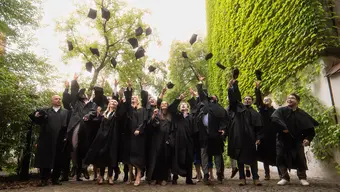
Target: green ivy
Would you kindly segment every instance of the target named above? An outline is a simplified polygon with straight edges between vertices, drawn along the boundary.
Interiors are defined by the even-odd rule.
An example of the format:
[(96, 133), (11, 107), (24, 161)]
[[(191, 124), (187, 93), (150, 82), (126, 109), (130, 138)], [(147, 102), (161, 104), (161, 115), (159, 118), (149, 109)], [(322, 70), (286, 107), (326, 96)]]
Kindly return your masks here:
[[(328, 109), (313, 96), (309, 86), (321, 72), (322, 66), (318, 60), (327, 52), (328, 48), (339, 47), (339, 39), (335, 32), (336, 28), (332, 26), (331, 14), (328, 10), (330, 1), (307, 0), (263, 0), (259, 1), (247, 0), (206, 0), (207, 13), (208, 43), (209, 50), (215, 55), (209, 64), (209, 92), (218, 95), (223, 104), (227, 106), (227, 91), (228, 83), (231, 78), (231, 69), (236, 67), (240, 69), (239, 83), (243, 94), (254, 94), (255, 70), (259, 69), (263, 72), (262, 81), (262, 90), (267, 94), (271, 93), (279, 104), (283, 104), (286, 96), (293, 91), (301, 95), (302, 101), (300, 106), (320, 122), (320, 126), (316, 128), (316, 135), (313, 146), (314, 153), (317, 158), (324, 160), (332, 160), (332, 151), (340, 145), (340, 126), (334, 124), (332, 109)], [(216, 66), (217, 61), (228, 68), (223, 71)]]

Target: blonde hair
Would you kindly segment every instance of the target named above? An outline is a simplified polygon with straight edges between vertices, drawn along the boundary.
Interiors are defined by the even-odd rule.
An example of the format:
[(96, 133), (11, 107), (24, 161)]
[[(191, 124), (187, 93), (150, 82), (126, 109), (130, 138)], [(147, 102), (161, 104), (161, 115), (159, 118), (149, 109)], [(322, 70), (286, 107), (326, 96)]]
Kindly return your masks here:
[(180, 111), (180, 108), (182, 104), (186, 104), (188, 109), (188, 113), (190, 113), (190, 106), (188, 102), (182, 101), (181, 101), (178, 107), (178, 111)]
[(138, 101), (137, 105), (137, 109), (138, 109), (142, 108), (141, 103), (138, 96), (136, 95), (135, 95), (131, 97), (135, 97)]
[[(116, 100), (112, 99), (111, 99), (110, 98), (109, 103), (106, 110), (105, 111), (103, 115), (105, 116), (103, 117), (107, 119), (109, 114), (110, 114), (110, 107), (111, 109), (110, 104), (111, 100), (113, 103), (114, 101), (118, 102)], [(112, 112), (115, 112), (113, 110), (112, 108)]]

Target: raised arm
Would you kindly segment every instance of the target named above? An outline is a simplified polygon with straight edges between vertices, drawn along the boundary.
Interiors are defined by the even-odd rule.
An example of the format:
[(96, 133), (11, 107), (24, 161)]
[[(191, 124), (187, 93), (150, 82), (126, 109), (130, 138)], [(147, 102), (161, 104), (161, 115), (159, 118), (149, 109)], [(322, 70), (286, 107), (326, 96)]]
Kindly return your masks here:
[(239, 89), (237, 80), (234, 79), (229, 82), (228, 96), (230, 109), (235, 112), (236, 112), (237, 106), (238, 103), (241, 102), (241, 94)]
[(76, 73), (74, 76), (74, 80), (71, 81), (71, 103), (73, 107), (74, 105), (78, 99), (78, 95), (79, 97), (78, 93), (80, 89), (80, 87), (77, 81), (77, 80), (79, 76)]
[(163, 89), (160, 95), (157, 99), (157, 108), (160, 108), (160, 106), (163, 100), (163, 98), (167, 90), (167, 88), (163, 88)]
[(65, 109), (70, 110), (71, 110), (71, 101), (72, 103), (71, 95), (69, 93), (69, 83), (67, 80), (65, 83), (65, 89), (63, 93), (62, 102)]
[(256, 82), (256, 86), (255, 91), (256, 98), (255, 103), (258, 109), (260, 110), (264, 108), (264, 102), (263, 104), (262, 94), (260, 88), (260, 82)]
[(117, 100), (115, 101), (119, 102), (120, 96), (119, 98), (118, 87), (118, 83), (117, 79), (115, 79), (113, 91), (112, 95), (112, 99)]
[(185, 98), (185, 94), (184, 93), (180, 95), (179, 98), (178, 98), (173, 101), (174, 102), (170, 104), (168, 108), (168, 111), (173, 114), (177, 113), (178, 109), (178, 107), (181, 101)]

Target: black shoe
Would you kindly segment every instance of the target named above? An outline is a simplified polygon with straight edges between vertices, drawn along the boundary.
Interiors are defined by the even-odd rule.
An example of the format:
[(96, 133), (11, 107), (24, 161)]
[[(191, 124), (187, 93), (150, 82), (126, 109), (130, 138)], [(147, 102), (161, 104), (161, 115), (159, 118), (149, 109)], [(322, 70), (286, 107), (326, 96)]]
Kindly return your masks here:
[(172, 180), (172, 184), (175, 185), (177, 185), (177, 180)]
[(88, 180), (90, 179), (90, 177), (87, 169), (84, 169), (83, 172), (84, 178)]
[(59, 181), (52, 181), (52, 185), (61, 185), (63, 184)]
[(233, 178), (237, 173), (239, 171), (238, 168), (233, 168), (232, 171), (231, 178)]
[(248, 178), (252, 177), (251, 176), (250, 170), (246, 170), (246, 177)]
[[(189, 185), (195, 185), (197, 184), (193, 182), (191, 178), (190, 180), (186, 180), (186, 184)], [(176, 182), (177, 182), (177, 181), (176, 180)]]
[(209, 180), (209, 174), (205, 174), (203, 179), (203, 183), (206, 185), (210, 185), (211, 184)]
[(42, 181), (36, 186), (39, 187), (43, 187), (48, 186), (48, 182), (46, 181)]

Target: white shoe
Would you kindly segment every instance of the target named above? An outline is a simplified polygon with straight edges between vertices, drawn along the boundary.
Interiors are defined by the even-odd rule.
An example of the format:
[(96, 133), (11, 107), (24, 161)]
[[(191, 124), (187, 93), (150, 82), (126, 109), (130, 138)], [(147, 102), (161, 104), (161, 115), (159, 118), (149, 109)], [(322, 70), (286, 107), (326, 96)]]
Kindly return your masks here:
[(282, 179), (276, 184), (282, 186), (284, 185), (286, 185), (290, 182), (289, 181), (285, 179)]
[(308, 181), (304, 179), (301, 179), (300, 181), (301, 185), (305, 186), (309, 186), (310, 185)]

